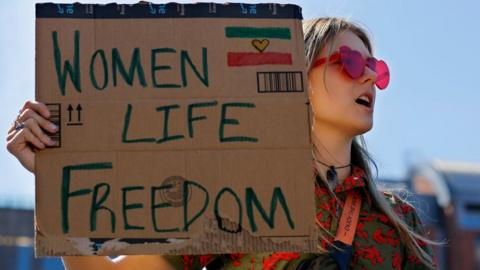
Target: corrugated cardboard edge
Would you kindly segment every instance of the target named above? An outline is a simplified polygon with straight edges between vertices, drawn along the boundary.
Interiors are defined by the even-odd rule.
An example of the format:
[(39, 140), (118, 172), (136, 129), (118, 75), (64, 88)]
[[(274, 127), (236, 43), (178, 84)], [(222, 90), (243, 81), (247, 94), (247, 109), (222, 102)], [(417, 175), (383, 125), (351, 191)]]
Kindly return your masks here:
[(192, 237), (187, 241), (171, 239), (171, 243), (167, 244), (150, 243), (136, 244), (129, 244), (118, 239), (114, 239), (106, 242), (100, 246), (96, 245), (87, 238), (70, 238), (62, 236), (45, 236), (37, 230), (36, 237), (35, 256), (65, 256), (88, 255), (117, 255), (140, 254), (166, 254), (175, 255), (198, 254), (204, 254), (206, 250), (210, 250), (212, 254), (220, 254), (241, 252), (245, 252), (245, 249), (240, 249), (241, 245), (248, 250), (258, 252), (285, 251), (310, 253), (308, 252), (317, 252), (318, 234), (318, 230), (314, 224), (310, 229), (310, 235), (294, 237), (289, 236), (290, 240), (285, 240), (287, 237), (264, 237), (254, 236), (246, 230), (234, 234), (219, 230), (215, 219), (209, 218), (203, 218), (204, 233)]

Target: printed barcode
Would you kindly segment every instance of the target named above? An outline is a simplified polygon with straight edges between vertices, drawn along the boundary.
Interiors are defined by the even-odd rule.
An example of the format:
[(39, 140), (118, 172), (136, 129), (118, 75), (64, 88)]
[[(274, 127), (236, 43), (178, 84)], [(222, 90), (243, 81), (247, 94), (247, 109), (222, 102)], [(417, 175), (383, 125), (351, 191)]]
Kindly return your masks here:
[(257, 72), (257, 88), (259, 93), (274, 92), (303, 92), (303, 81), (302, 72)]
[(57, 132), (54, 134), (49, 134), (50, 138), (56, 142), (56, 144), (48, 147), (60, 147), (61, 145), (61, 104), (59, 103), (47, 103), (46, 105), (50, 112), (50, 116), (49, 121), (50, 121), (55, 124), (59, 128)]

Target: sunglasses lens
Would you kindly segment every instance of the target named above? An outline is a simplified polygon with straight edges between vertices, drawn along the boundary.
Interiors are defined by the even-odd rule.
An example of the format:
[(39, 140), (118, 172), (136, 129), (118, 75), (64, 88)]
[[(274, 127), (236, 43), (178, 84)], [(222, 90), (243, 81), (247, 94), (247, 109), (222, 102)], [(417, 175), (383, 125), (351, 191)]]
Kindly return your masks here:
[(376, 67), (377, 61), (375, 58), (371, 57), (366, 60), (366, 61), (368, 68), (369, 68), (373, 71), (376, 71)]
[(343, 67), (348, 74), (352, 79), (358, 79), (363, 75), (365, 67), (366, 66), (377, 73), (375, 85), (381, 90), (385, 89), (388, 85), (390, 80), (390, 76), (389, 69), (386, 63), (381, 60), (379, 61), (372, 57), (368, 58), (364, 60), (360, 52), (351, 49), (347, 46), (342, 46), (339, 48), (341, 60)]
[(387, 65), (384, 61), (380, 60), (381, 61), (377, 61), (376, 68), (377, 78), (375, 83), (378, 88), (382, 90), (386, 88), (388, 86), (390, 78), (390, 75), (389, 70)]
[(359, 52), (351, 50), (342, 50), (341, 53), (342, 64), (347, 72), (353, 79), (357, 79), (358, 78), (362, 75), (364, 71), (365, 61)]

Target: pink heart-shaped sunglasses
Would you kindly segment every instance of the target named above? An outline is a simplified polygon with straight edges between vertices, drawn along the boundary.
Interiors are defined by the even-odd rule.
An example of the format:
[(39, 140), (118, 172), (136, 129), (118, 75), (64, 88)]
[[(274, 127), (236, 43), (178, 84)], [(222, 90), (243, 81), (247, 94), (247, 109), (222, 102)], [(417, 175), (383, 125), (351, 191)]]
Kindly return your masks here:
[[(330, 62), (335, 62), (340, 60), (344, 71), (353, 79), (358, 79), (363, 75), (365, 70), (365, 65), (377, 74), (376, 78), (375, 85), (381, 90), (385, 89), (389, 84), (390, 76), (389, 69), (386, 63), (382, 60), (378, 60), (373, 57), (369, 57), (364, 59), (359, 51), (353, 50), (347, 46), (345, 44), (339, 48), (338, 52), (334, 53), (330, 56)], [(312, 69), (321, 65), (325, 63), (327, 59), (326, 56), (315, 61), (312, 66)]]

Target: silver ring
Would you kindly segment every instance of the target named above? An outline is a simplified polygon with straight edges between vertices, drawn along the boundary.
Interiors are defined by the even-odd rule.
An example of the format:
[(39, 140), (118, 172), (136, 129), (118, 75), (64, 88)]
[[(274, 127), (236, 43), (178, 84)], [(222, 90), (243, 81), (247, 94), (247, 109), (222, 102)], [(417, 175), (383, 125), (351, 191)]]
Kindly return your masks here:
[(24, 128), (26, 127), (24, 126), (26, 126), (24, 122), (20, 122), (16, 121), (16, 123), (15, 130), (18, 131)]

